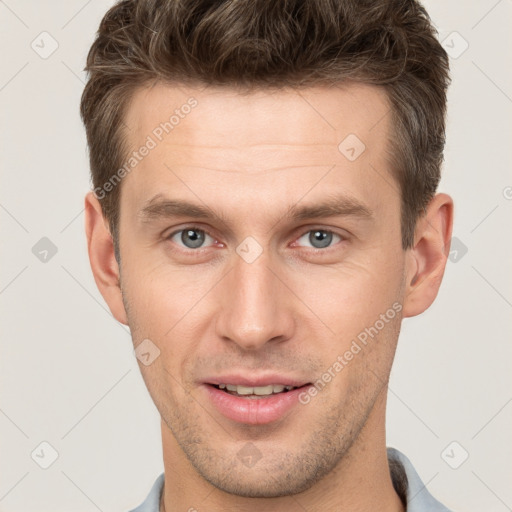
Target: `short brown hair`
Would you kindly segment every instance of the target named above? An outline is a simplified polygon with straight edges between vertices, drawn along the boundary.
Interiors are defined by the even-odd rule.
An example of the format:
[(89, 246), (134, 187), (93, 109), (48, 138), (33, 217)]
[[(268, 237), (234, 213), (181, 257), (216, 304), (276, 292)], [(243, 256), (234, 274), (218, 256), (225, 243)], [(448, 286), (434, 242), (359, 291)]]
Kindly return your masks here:
[[(393, 130), (390, 142), (392, 170), (399, 185), (401, 196), (402, 245), (405, 250), (413, 245), (416, 222), (435, 193), (439, 182), (445, 139), (446, 92), (449, 82), (449, 62), (425, 10), (416, 0), (218, 0), (124, 0), (118, 2), (105, 14), (88, 55), (86, 68), (89, 78), (81, 99), (81, 116), (86, 128), (93, 187), (99, 187), (110, 179), (121, 165), (127, 154), (123, 117), (129, 101), (138, 88), (153, 82), (232, 86), (246, 88), (299, 87), (330, 85), (348, 80), (384, 86), (392, 108)], [(101, 199), (102, 211), (109, 224), (116, 248), (120, 190), (118, 185)]]

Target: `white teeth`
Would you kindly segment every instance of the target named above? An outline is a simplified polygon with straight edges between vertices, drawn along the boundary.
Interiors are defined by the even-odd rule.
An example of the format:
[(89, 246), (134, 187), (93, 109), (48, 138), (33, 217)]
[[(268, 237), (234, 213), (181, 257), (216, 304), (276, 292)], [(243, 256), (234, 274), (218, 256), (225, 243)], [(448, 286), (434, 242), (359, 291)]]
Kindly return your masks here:
[(236, 393), (240, 395), (249, 395), (268, 396), (274, 393), (282, 393), (285, 389), (288, 391), (294, 389), (294, 386), (272, 385), (251, 387), (238, 385), (224, 384), (219, 384), (218, 387), (222, 389)]
[(253, 394), (263, 396), (272, 394), (274, 390), (272, 385), (267, 385), (269, 386), (255, 387), (253, 389)]
[(254, 394), (254, 388), (250, 387), (242, 386), (235, 386), (235, 391), (240, 395), (249, 395)]

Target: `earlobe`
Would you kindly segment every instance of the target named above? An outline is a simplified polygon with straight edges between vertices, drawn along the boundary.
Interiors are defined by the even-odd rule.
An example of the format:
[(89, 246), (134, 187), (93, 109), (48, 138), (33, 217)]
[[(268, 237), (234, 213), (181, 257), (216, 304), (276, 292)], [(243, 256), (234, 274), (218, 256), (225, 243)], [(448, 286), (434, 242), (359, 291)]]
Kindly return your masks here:
[(438, 293), (446, 265), (453, 225), (453, 202), (450, 196), (443, 194), (437, 194), (430, 202), (425, 213), (417, 222), (415, 233), (415, 242), (414, 247), (408, 250), (406, 269), (406, 286), (403, 311), (404, 317), (416, 316), (424, 311), (432, 304)]
[(120, 286), (120, 273), (118, 264), (115, 257), (113, 240), (108, 228), (108, 224), (103, 215), (100, 203), (93, 193), (89, 192), (85, 198), (85, 225), (88, 248), (89, 259), (96, 284), (114, 317), (123, 324), (128, 325), (127, 317), (122, 298)]

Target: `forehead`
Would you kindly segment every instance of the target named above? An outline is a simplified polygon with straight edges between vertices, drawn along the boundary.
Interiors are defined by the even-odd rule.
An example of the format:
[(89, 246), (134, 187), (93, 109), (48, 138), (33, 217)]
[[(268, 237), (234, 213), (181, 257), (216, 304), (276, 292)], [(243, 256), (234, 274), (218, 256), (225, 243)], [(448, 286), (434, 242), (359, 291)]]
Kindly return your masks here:
[(271, 195), (278, 188), (290, 192), (294, 201), (330, 169), (336, 169), (315, 190), (327, 192), (336, 184), (346, 185), (350, 196), (370, 189), (375, 182), (376, 172), (385, 173), (390, 123), (390, 108), (385, 90), (374, 86), (353, 83), (330, 87), (319, 87), (300, 89), (260, 90), (241, 92), (229, 87), (198, 88), (158, 84), (138, 90), (134, 95), (125, 115), (126, 138), (131, 152), (145, 146), (151, 147), (124, 179), (122, 196), (129, 200), (133, 208), (146, 202), (155, 194), (178, 189), (192, 198), (191, 188), (185, 185), (192, 183), (204, 200), (206, 189), (211, 198), (236, 189), (243, 203), (243, 195), (250, 193), (255, 201), (260, 193), (262, 200), (271, 201), (277, 199)]
[[(355, 133), (370, 143), (371, 132), (379, 125), (374, 134), (378, 137), (388, 126), (390, 108), (386, 93), (382, 88), (359, 83), (350, 83), (329, 87), (315, 87), (299, 89), (257, 89), (251, 92), (239, 91), (229, 87), (218, 87), (196, 88), (158, 83), (136, 91), (126, 111), (125, 122), (129, 129), (128, 140), (135, 145), (158, 128), (159, 123), (172, 122), (173, 142), (183, 145), (184, 139), (192, 146), (241, 146), (301, 144), (337, 144), (344, 132)], [(200, 117), (200, 123), (193, 122)]]

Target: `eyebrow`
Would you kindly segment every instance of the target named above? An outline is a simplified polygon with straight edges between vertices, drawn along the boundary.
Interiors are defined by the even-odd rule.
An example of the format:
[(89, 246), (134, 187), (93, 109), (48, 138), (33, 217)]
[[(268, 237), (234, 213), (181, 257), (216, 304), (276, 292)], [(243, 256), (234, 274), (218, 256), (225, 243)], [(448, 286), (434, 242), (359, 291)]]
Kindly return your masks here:
[[(289, 207), (286, 214), (282, 217), (295, 221), (338, 216), (371, 219), (374, 215), (370, 208), (355, 198), (345, 195), (337, 195), (329, 198), (317, 204), (305, 205), (295, 204)], [(137, 215), (144, 224), (157, 220), (178, 217), (186, 217), (198, 219), (220, 219), (224, 224), (229, 225), (228, 219), (223, 214), (215, 212), (207, 206), (180, 200), (166, 198), (160, 193), (145, 203)]]

